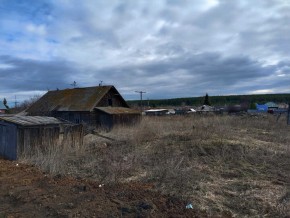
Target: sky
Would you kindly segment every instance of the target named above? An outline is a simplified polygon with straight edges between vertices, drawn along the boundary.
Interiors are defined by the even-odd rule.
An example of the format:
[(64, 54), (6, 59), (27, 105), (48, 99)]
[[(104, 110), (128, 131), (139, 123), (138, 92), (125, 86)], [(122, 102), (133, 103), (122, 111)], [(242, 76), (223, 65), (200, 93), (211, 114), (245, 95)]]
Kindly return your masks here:
[(36, 95), (42, 95), (49, 90), (73, 88), (72, 84), (75, 80), (78, 87), (98, 86), (101, 81), (105, 85), (114, 85), (126, 100), (139, 99), (139, 95), (136, 91), (144, 91), (143, 99), (155, 99), (202, 96), (206, 93), (213, 95), (290, 93), (290, 0), (144, 0), (81, 0), (0, 0), (0, 100), (6, 98), (10, 104), (16, 100), (20, 102)]

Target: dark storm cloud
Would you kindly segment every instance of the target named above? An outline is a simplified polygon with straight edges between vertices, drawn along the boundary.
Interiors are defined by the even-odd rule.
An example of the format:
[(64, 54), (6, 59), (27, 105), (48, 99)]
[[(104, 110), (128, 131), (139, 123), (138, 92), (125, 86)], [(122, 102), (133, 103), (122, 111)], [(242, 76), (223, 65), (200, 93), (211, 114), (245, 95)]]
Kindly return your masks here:
[[(6, 64), (7, 68), (0, 68), (0, 78), (2, 82), (1, 92), (12, 92), (36, 90), (45, 91), (48, 89), (65, 88), (69, 88), (73, 80), (79, 81), (83, 77), (90, 77), (92, 82), (80, 82), (80, 86), (95, 86), (101, 79), (106, 84), (115, 84), (126, 98), (136, 98), (135, 90), (143, 89), (147, 92), (146, 96), (151, 99), (154, 98), (163, 98), (191, 96), (199, 96), (207, 92), (213, 95), (245, 93), (256, 90), (263, 89), (270, 89), (277, 86), (277, 89), (289, 86), (290, 78), (290, 62), (280, 62), (276, 65), (266, 66), (262, 66), (262, 64), (247, 57), (236, 57), (224, 58), (220, 53), (206, 53), (198, 55), (187, 54), (187, 56), (157, 61), (151, 61), (150, 63), (106, 68), (96, 70), (92, 69), (88, 70), (77, 70), (73, 63), (62, 61), (46, 61), (24, 60), (7, 56), (1, 56), (1, 64)], [(276, 71), (280, 72), (280, 76), (275, 74)], [(252, 84), (256, 81), (255, 85)]]
[[(121, 87), (131, 86), (133, 91), (133, 87), (146, 90), (151, 98), (162, 98), (162, 96), (170, 97), (171, 96), (179, 97), (186, 96), (195, 96), (202, 95), (206, 92), (210, 92), (213, 94), (223, 94), (244, 93), (250, 91), (249, 88), (256, 89), (264, 86), (263, 82), (259, 85), (250, 85), (254, 81), (265, 81), (275, 73), (275, 71), (286, 65), (282, 63), (278, 65), (268, 66), (262, 66), (262, 64), (247, 57), (237, 57), (225, 58), (217, 53), (205, 53), (197, 55), (188, 55), (181, 58), (173, 58), (168, 60), (152, 62), (149, 64), (132, 65), (118, 68), (109, 68), (98, 71), (98, 75), (106, 75), (116, 81)], [(271, 79), (271, 83), (275, 83), (279, 84), (283, 78), (277, 76)], [(282, 85), (288, 85), (286, 83)], [(131, 96), (129, 92), (127, 94)]]
[(64, 88), (68, 87), (71, 82), (70, 79), (70, 75), (76, 73), (76, 71), (71, 63), (64, 61), (48, 61), (28, 60), (7, 56), (0, 56), (1, 64), (4, 64), (9, 67), (1, 68), (0, 66), (0, 78), (1, 82), (0, 91), (3, 92), (13, 92), (24, 91), (37, 90), (41, 91), (49, 89)]
[(82, 86), (94, 86), (101, 80), (106, 84), (114, 84), (127, 98), (139, 98), (133, 91), (141, 89), (146, 91), (149, 98), (164, 98), (202, 95), (207, 92), (212, 95), (279, 92), (289, 91), (289, 58), (290, 6), (288, 1), (278, 0), (233, 1), (229, 0), (197, 0), (193, 1), (185, 0), (131, 1), (117, 1), (113, 0), (101, 1), (88, 0), (80, 1), (25, 1), (12, 0), (0, 5), (0, 57), (0, 79), (5, 84), (0, 87), (1, 93), (65, 88), (75, 80)]

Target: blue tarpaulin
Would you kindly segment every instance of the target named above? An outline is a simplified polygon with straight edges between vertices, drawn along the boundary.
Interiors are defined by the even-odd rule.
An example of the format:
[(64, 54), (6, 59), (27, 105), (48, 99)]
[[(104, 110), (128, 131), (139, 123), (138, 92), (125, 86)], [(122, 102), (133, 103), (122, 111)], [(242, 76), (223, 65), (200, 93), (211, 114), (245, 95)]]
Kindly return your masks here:
[(256, 109), (259, 111), (263, 111), (267, 112), (268, 110), (268, 106), (266, 105), (262, 105), (256, 104)]

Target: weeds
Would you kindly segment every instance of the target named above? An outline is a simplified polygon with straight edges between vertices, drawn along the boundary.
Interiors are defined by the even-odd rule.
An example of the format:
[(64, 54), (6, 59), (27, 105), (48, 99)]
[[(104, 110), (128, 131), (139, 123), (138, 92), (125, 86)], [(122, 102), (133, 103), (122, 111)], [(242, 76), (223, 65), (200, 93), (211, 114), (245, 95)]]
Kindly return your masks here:
[(259, 117), (237, 116), (194, 116), (144, 117), (140, 124), (132, 127), (122, 126), (115, 127), (111, 132), (98, 132), (99, 136), (88, 134), (83, 148), (67, 146), (63, 148), (58, 147), (52, 148), (46, 153), (38, 151), (33, 155), (23, 156), (22, 161), (33, 163), (46, 171), (53, 173), (67, 174), (78, 177), (84, 177), (94, 179), (104, 183), (111, 183), (133, 181), (137, 181), (154, 184), (156, 190), (183, 198), (193, 203), (196, 208), (208, 211), (208, 215), (215, 215), (225, 211), (233, 216), (257, 216), (261, 215), (274, 217), (285, 216), (289, 215), (290, 211), (289, 189), (290, 183), (290, 128), (286, 124), (285, 118), (281, 117), (277, 123), (274, 116)]

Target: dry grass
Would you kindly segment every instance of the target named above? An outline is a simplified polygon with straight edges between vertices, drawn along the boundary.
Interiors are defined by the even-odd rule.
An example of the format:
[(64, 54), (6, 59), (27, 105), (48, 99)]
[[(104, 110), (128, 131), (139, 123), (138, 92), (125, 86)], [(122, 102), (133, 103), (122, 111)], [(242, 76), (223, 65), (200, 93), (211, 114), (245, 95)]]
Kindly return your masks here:
[(275, 116), (258, 117), (240, 116), (210, 116), (196, 116), (144, 117), (140, 125), (131, 127), (116, 127), (110, 132), (99, 132), (103, 137), (92, 135), (86, 135), (85, 148), (74, 148), (70, 146), (63, 148), (53, 148), (47, 153), (40, 152), (35, 155), (23, 158), (27, 162), (31, 162), (52, 173), (58, 173), (94, 179), (104, 183), (139, 181), (154, 184), (157, 190), (184, 198), (193, 204), (195, 208), (207, 211), (208, 215), (217, 215), (225, 211), (233, 216), (255, 216), (284, 217), (290, 214), (290, 127), (286, 125), (285, 117), (280, 118), (277, 123)]
[(44, 171), (53, 174), (66, 174), (68, 169), (67, 170), (66, 162), (71, 158), (82, 155), (86, 154), (85, 146), (80, 146), (77, 144), (62, 144), (62, 139), (61, 137), (57, 145), (44, 148), (33, 148), (25, 149), (20, 155), (19, 160), (24, 163), (34, 164)]

